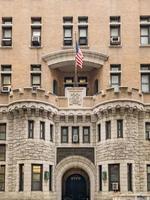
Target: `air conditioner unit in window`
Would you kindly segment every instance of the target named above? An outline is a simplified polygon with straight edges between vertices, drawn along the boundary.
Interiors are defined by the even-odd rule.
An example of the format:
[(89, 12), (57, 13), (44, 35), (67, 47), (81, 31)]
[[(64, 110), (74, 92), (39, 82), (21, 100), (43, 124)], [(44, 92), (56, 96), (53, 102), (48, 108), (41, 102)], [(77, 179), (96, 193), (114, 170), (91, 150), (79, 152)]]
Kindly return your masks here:
[(3, 38), (2, 41), (2, 45), (7, 46), (11, 46), (12, 42), (11, 38)]
[(112, 182), (112, 190), (114, 191), (118, 191), (119, 187), (118, 182), (114, 182), (113, 184)]
[(9, 93), (11, 90), (11, 86), (3, 86), (1, 90), (2, 93)]
[(33, 35), (32, 37), (32, 41), (33, 45), (40, 45), (40, 36), (38, 35)]
[(110, 41), (112, 45), (113, 43), (115, 45), (116, 43), (116, 45), (119, 44), (120, 44), (120, 37), (118, 36), (111, 36), (110, 40), (112, 41)]
[(35, 91), (39, 88), (41, 87), (39, 86), (32, 86), (32, 90)]
[(78, 142), (78, 135), (73, 135), (73, 142), (76, 143)]

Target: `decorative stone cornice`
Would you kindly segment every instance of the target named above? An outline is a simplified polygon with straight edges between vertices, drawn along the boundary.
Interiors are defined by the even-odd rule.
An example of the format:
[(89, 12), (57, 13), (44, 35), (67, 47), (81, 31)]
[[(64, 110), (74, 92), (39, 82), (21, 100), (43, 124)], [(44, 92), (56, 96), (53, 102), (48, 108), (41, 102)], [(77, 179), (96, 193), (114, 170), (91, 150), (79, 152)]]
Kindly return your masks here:
[[(50, 67), (50, 68), (54, 69), (63, 66), (68, 64), (66, 63), (72, 63), (73, 65), (75, 58), (75, 51), (71, 49), (72, 50), (64, 50), (56, 52), (51, 53), (42, 57), (42, 58)], [(84, 49), (82, 50), (84, 57), (84, 62), (86, 66), (90, 65), (94, 67), (94, 68), (98, 68), (102, 65), (104, 65), (104, 62), (108, 60), (108, 56), (101, 53), (89, 50), (84, 50)]]

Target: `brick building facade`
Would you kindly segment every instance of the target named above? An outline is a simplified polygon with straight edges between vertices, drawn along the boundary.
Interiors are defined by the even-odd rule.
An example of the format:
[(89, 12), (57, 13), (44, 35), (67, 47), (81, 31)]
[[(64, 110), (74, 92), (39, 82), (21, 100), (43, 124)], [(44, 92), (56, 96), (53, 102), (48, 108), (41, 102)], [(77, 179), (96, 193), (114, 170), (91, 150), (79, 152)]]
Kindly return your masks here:
[[(59, 1), (47, 0), (0, 0), (0, 7), (0, 138), (0, 200), (39, 200), (43, 199), (48, 200), (150, 200), (150, 194), (150, 0), (109, 0), (105, 1), (101, 0), (92, 1), (79, 0), (75, 1), (63, 0)], [(77, 85), (75, 87), (75, 33), (84, 57), (83, 68), (78, 70)]]

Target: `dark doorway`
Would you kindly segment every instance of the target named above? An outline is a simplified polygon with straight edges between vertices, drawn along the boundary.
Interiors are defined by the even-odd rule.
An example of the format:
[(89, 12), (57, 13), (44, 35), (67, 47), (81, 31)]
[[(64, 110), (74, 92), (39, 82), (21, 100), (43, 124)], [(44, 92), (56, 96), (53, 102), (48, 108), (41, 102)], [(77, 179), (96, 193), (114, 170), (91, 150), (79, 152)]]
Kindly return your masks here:
[(62, 192), (63, 190), (62, 200), (90, 200), (90, 189), (89, 178), (87, 174), (84, 171), (75, 169), (74, 170), (68, 171), (64, 176), (62, 180)]

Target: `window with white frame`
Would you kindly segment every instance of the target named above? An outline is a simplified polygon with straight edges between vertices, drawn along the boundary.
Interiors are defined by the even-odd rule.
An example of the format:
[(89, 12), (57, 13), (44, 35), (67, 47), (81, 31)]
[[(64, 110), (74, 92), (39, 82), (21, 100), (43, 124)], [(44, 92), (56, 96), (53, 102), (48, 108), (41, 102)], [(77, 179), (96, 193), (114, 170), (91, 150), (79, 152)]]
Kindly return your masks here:
[(140, 16), (140, 39), (141, 45), (150, 45), (150, 16)]
[(84, 16), (82, 17), (78, 17), (78, 31), (79, 33), (78, 32), (79, 40), (79, 45), (88, 45), (88, 17)]
[(66, 126), (62, 126), (61, 129), (61, 143), (68, 143), (68, 127)]
[(10, 91), (11, 81), (12, 72), (12, 68), (11, 65), (1, 65), (1, 84), (3, 88), (2, 87), (2, 92), (7, 91), (5, 92)]
[(63, 35), (64, 33), (63, 44), (65, 46), (72, 46), (73, 44), (73, 38), (72, 34), (73, 30), (73, 17), (63, 17)]
[(72, 127), (72, 143), (79, 143), (79, 127)]
[(3, 17), (2, 20), (2, 40), (1, 45), (4, 46), (12, 46), (12, 17)]
[(83, 128), (83, 143), (90, 143), (90, 127), (88, 126), (84, 127)]
[(114, 88), (119, 88), (119, 87), (121, 84), (121, 65), (119, 64), (111, 64), (110, 67), (110, 86)]
[(110, 45), (120, 45), (121, 43), (121, 32), (120, 34), (121, 30), (120, 16), (111, 16), (110, 19)]
[(37, 90), (36, 89), (41, 87), (41, 65), (37, 65), (33, 64), (35, 65), (31, 65), (31, 85), (33, 89), (33, 90)]
[(31, 46), (36, 47), (40, 47), (41, 45), (41, 32), (42, 26), (41, 21), (41, 17), (32, 17), (31, 20)]
[(141, 88), (142, 92), (149, 93), (150, 91), (150, 64), (141, 64)]

